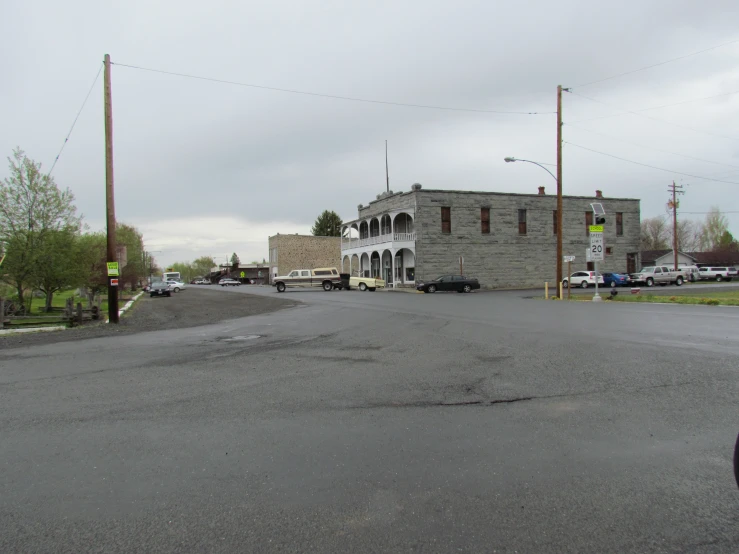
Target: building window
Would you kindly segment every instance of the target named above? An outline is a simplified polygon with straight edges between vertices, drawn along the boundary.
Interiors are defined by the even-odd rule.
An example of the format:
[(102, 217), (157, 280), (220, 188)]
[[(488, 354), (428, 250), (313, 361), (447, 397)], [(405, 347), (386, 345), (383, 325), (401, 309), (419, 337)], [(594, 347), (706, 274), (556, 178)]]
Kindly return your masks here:
[(593, 223), (593, 215), (592, 211), (589, 211), (585, 212), (585, 218), (586, 222), (585, 224), (586, 236), (589, 236), (590, 232), (589, 227), (594, 224)]
[(587, 270), (590, 271), (594, 271), (595, 269), (595, 267), (594, 262), (587, 262), (586, 267)]
[(553, 234), (557, 236), (558, 230), (558, 226), (557, 228), (558, 223), (557, 216), (557, 210), (553, 210)]
[(623, 213), (621, 212), (616, 212), (616, 235), (619, 236), (623, 236)]
[(451, 207), (441, 207), (441, 227), (442, 233), (447, 234), (451, 233)]
[(490, 234), (490, 208), (481, 208), (481, 234)]
[(612, 255), (612, 247), (606, 247), (606, 255)]
[(518, 227), (519, 235), (527, 235), (527, 210), (523, 209), (518, 209)]

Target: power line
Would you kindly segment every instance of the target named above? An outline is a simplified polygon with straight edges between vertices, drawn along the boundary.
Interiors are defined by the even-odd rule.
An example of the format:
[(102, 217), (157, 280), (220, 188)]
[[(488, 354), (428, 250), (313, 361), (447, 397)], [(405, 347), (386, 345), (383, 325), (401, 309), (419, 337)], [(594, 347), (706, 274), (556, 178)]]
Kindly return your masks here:
[(84, 100), (80, 109), (77, 114), (65, 139), (62, 146), (53, 163), (52, 166), (47, 175), (47, 177), (50, 176), (57, 162), (69, 139), (78, 119), (81, 114), (92, 91), (98, 79), (104, 65), (101, 63), (95, 78)]
[(656, 63), (651, 65), (628, 71), (579, 85), (574, 88), (579, 88), (592, 85), (627, 75), (639, 72), (656, 67), (684, 59), (710, 51), (726, 46), (739, 42), (739, 38), (731, 41), (717, 45), (712, 47), (688, 54)]
[(680, 175), (696, 178), (704, 180), (722, 183), (739, 185), (739, 182), (720, 180), (682, 172), (650, 165), (602, 152), (569, 142), (564, 143), (578, 148), (605, 156), (609, 157), (630, 163), (658, 170)]
[(567, 126), (576, 129), (615, 140), (628, 144), (642, 148), (650, 149), (655, 151), (669, 154), (701, 162), (734, 168), (739, 172), (739, 165), (735, 165), (708, 160), (679, 153), (669, 151), (637, 143), (606, 134), (579, 127), (572, 124), (567, 124)]
[[(629, 114), (676, 127), (716, 137), (734, 141), (739, 141), (739, 138), (719, 134), (686, 126), (646, 115), (635, 111), (627, 110), (623, 110), (623, 113), (612, 115), (622, 115)], [(613, 105), (594, 98), (583, 95), (575, 92), (570, 93), (594, 102), (616, 109), (621, 109)], [(587, 119), (583, 120), (576, 120), (575, 123), (578, 123), (593, 120), (591, 119)], [(594, 119), (601, 119), (600, 118), (592, 118)]]
[(347, 101), (416, 108), (479, 113), (518, 115), (549, 115), (557, 112), (536, 112), (491, 110), (464, 108), (406, 103), (345, 96), (282, 88), (260, 85), (200, 76), (143, 67), (119, 63), (115, 63), (117, 66), (162, 74), (219, 83), (258, 89), (325, 98)]

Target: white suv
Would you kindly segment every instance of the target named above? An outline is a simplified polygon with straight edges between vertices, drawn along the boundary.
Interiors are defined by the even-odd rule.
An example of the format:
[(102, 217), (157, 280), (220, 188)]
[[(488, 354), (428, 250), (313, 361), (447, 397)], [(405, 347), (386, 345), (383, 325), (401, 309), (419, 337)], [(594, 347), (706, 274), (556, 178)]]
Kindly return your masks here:
[(737, 275), (737, 270), (733, 267), (720, 267), (703, 267), (699, 268), (699, 280), (715, 280), (719, 282), (723, 280), (731, 281), (733, 277)]
[[(583, 288), (588, 288), (588, 286), (595, 286), (595, 278), (596, 272), (592, 271), (578, 271), (573, 273), (569, 278), (565, 277), (562, 282), (563, 287), (568, 289), (570, 281), (573, 286), (579, 286)], [(598, 274), (598, 285), (604, 285), (604, 280), (602, 275)]]

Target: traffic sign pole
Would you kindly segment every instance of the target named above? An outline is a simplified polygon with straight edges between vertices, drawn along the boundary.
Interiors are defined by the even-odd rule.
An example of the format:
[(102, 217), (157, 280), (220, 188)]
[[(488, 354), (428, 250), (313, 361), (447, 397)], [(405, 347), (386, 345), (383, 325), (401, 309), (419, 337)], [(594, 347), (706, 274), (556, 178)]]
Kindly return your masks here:
[(603, 301), (598, 292), (598, 261), (604, 261), (603, 233), (604, 229), (602, 225), (589, 225), (590, 239), (590, 256), (594, 264), (595, 279), (595, 294), (593, 298), (594, 303), (595, 302)]

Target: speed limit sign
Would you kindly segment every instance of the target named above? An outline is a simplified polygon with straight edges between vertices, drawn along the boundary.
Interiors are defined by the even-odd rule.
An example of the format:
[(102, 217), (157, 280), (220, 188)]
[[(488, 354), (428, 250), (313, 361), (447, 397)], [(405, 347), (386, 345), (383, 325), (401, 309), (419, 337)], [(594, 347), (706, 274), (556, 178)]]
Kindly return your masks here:
[(604, 261), (604, 256), (603, 232), (590, 232), (590, 257), (592, 261)]

